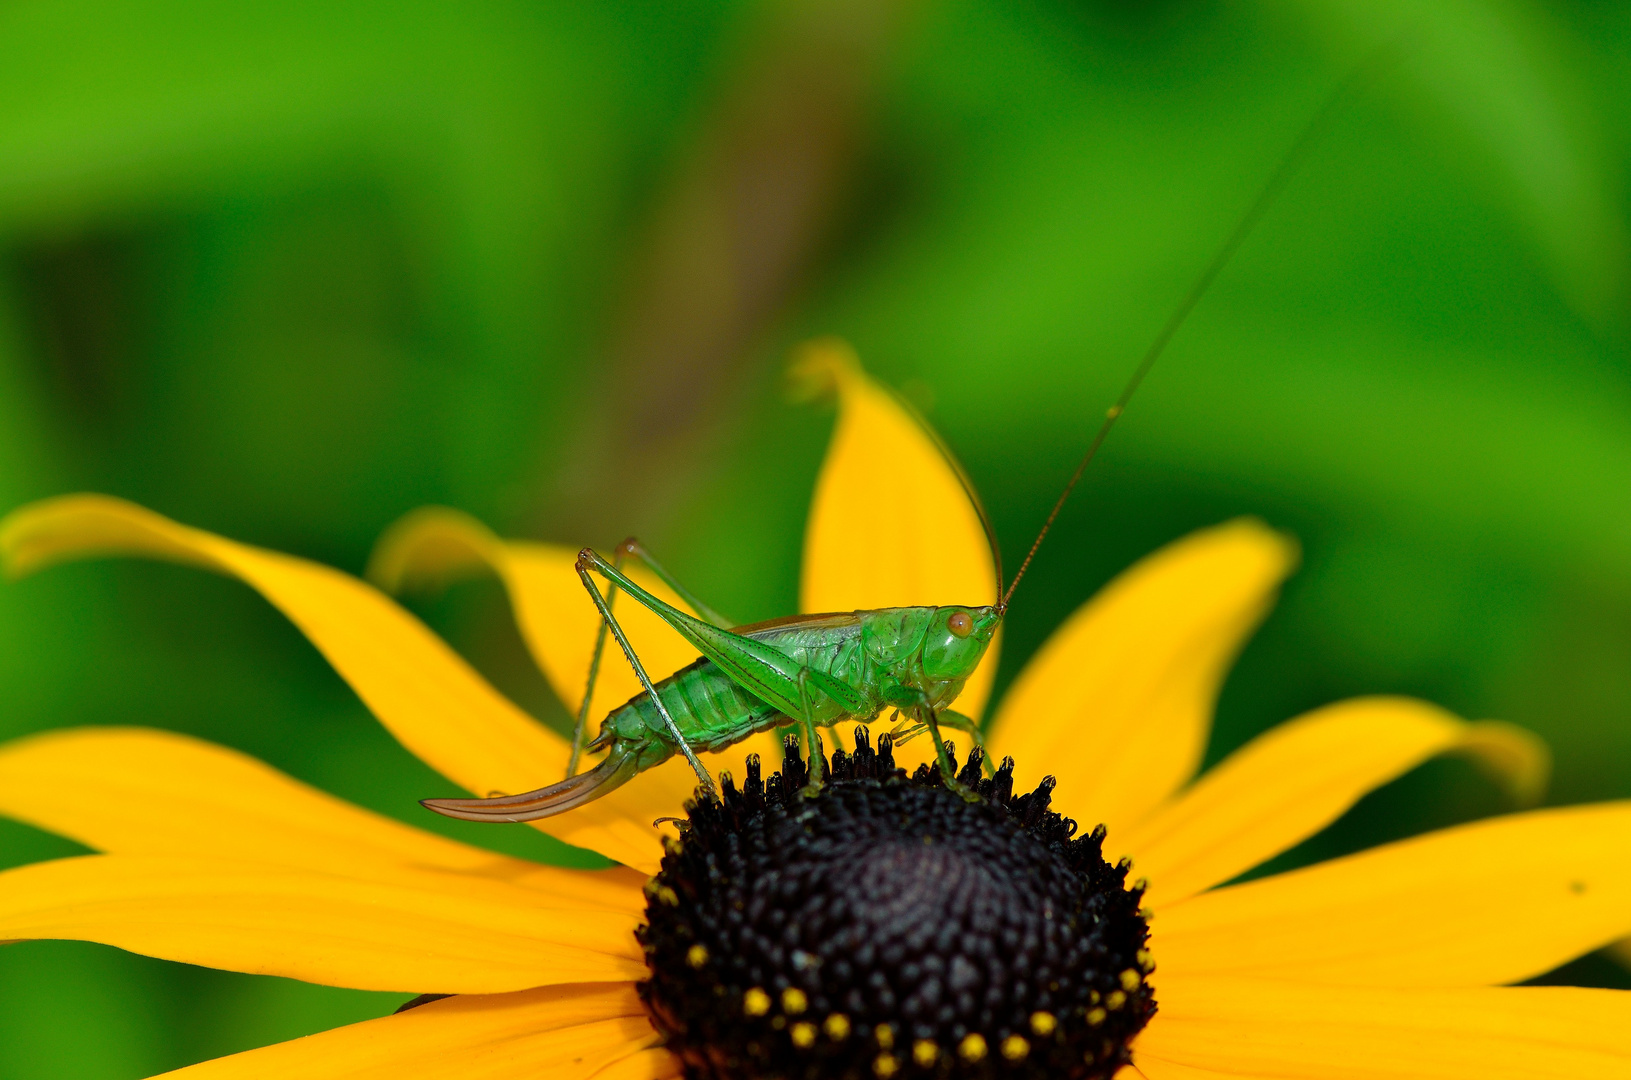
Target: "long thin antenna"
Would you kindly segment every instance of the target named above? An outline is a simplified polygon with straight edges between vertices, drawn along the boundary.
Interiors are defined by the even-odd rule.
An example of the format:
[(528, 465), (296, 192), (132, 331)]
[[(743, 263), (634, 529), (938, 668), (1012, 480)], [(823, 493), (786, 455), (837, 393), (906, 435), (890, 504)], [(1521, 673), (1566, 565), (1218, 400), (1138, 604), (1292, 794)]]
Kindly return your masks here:
[(1002, 596), (1004, 588), (1004, 580), (1001, 553), (990, 517), (964, 467), (940, 434), (927, 420), (915, 404), (894, 388), (885, 386), (886, 390), (902, 410), (915, 420), (921, 432), (929, 439), (958, 480), (969, 503), (975, 511), (983, 529), (992, 558), (995, 577), (995, 594)]
[(1154, 364), (1227, 263), (1273, 203), (1362, 78), (1391, 47), (1384, 47), (1350, 72), (1334, 90), (1299, 135), (1207, 267), (1173, 311), (1103, 420), (1085, 453), (1053, 507), (1013, 579), (995, 607), (1004, 612), (1011, 597), (1068, 498)]

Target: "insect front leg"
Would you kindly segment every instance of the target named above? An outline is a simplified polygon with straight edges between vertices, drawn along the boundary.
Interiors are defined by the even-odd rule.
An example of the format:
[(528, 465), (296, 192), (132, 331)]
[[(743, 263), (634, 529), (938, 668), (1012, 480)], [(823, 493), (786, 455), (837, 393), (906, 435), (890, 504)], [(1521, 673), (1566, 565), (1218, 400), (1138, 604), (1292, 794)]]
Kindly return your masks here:
[(823, 749), (817, 730), (815, 695), (819, 691), (812, 685), (815, 673), (810, 668), (802, 668), (798, 675), (798, 687), (802, 714), (800, 718), (806, 746), (806, 752), (809, 764), (809, 782), (806, 786), (806, 793), (813, 793), (820, 789), (827, 768)]
[[(584, 554), (580, 553), (576, 571), (591, 596), (605, 624), (614, 636), (669, 733), (692, 766), (707, 797), (714, 800), (718, 798), (713, 780), (692, 749), (658, 694), (638, 657), (602, 595), (589, 574), (585, 564)], [(623, 581), (620, 574), (613, 580)]]
[(956, 784), (955, 773), (943, 738), (940, 732), (937, 713), (932, 707), (923, 706), (920, 715), (921, 721), (927, 728), (935, 748), (937, 763), (944, 779), (950, 784)]

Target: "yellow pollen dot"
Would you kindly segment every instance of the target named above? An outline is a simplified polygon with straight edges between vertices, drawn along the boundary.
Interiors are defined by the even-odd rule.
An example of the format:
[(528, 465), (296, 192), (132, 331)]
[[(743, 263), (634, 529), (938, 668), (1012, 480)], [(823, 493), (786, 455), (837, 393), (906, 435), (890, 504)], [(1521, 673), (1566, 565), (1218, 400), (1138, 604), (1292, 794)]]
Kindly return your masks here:
[(1140, 969), (1146, 974), (1152, 972), (1154, 968), (1153, 958), (1151, 953), (1146, 950), (1140, 950), (1134, 955)]
[(791, 1015), (798, 1015), (805, 1011), (808, 1005), (808, 1000), (806, 995), (803, 991), (796, 988), (787, 988), (782, 995), (782, 1006), (784, 1011)]
[(913, 1059), (919, 1066), (926, 1067), (932, 1066), (937, 1061), (939, 1054), (939, 1048), (933, 1040), (921, 1039), (915, 1042), (913, 1046)]
[(1105, 1004), (1108, 1009), (1113, 1010), (1119, 1009), (1125, 1004), (1127, 997), (1123, 991), (1117, 990), (1109, 993), (1105, 998)]
[(1137, 970), (1130, 968), (1121, 972), (1120, 977), (1121, 985), (1126, 992), (1131, 993), (1137, 990), (1142, 984), (1142, 975)]
[(1090, 1026), (1098, 1026), (1104, 1022), (1107, 1017), (1107, 1013), (1105, 1009), (1101, 1007), (1096, 1007), (1089, 1010), (1086, 1015), (1086, 1019)]
[(1089, 990), (1089, 998), (1090, 1004), (1098, 1004), (1101, 1000), (1100, 994), (1095, 990)]
[(958, 1053), (967, 1062), (974, 1063), (983, 1059), (987, 1053), (987, 1043), (983, 1036), (978, 1033), (971, 1033), (962, 1040), (958, 1047)]
[(745, 1015), (755, 1017), (765, 1015), (770, 1009), (772, 1002), (768, 994), (761, 988), (755, 987), (750, 989), (744, 994), (743, 1003), (743, 1011)]
[(892, 1049), (894, 1042), (894, 1027), (890, 1024), (884, 1023), (876, 1026), (874, 1030), (874, 1037), (879, 1047), (884, 1050)]
[(879, 1055), (874, 1059), (872, 1067), (875, 1075), (881, 1078), (887, 1078), (893, 1076), (899, 1068), (899, 1063), (895, 1056), (889, 1053), (884, 1053)]
[(1057, 1026), (1057, 1020), (1053, 1014), (1043, 1011), (1036, 1011), (1030, 1017), (1030, 1027), (1034, 1034), (1044, 1037), (1052, 1034)]
[(848, 1038), (851, 1032), (851, 1025), (847, 1015), (840, 1013), (833, 1013), (827, 1017), (823, 1026), (828, 1037), (836, 1041), (840, 1041)]
[(1028, 1055), (1030, 1047), (1029, 1042), (1020, 1035), (1014, 1034), (1004, 1039), (1000, 1047), (1002, 1055), (1007, 1061), (1016, 1062), (1022, 1060)]
[(808, 1022), (800, 1022), (793, 1025), (790, 1032), (792, 1042), (797, 1047), (803, 1049), (811, 1046), (815, 1043), (817, 1033), (815, 1025)]
[(678, 903), (678, 896), (672, 888), (666, 885), (658, 885), (653, 895), (656, 900), (667, 906), (676, 906)]

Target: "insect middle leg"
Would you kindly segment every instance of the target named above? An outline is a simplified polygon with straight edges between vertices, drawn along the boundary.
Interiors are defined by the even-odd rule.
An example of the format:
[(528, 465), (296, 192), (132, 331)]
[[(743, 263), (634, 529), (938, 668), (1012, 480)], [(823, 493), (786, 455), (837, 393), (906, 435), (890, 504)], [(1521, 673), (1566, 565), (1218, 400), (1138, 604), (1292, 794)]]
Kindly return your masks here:
[(717, 801), (717, 791), (711, 776), (695, 754), (661, 699), (621, 626), (612, 614), (609, 606), (580, 560), (577, 572), (600, 613), (603, 621), (617, 641), (638, 679), (662, 720), (666, 729), (693, 768), (707, 797)]
[[(728, 630), (733, 624), (697, 598), (668, 573), (650, 554), (636, 537), (628, 537), (615, 549), (611, 566), (621, 573), (626, 557), (639, 560), (705, 620)], [(571, 751), (566, 774), (567, 778), (576, 775), (582, 751), (587, 724), (600, 669), (609, 625), (604, 615), (600, 622), (590, 664), (586, 688), (574, 727)], [(605, 595), (604, 612), (610, 612), (620, 591), (617, 580), (610, 577)]]
[(807, 793), (812, 793), (821, 787), (826, 769), (824, 753), (817, 731), (811, 673), (808, 667), (800, 670), (797, 681), (802, 714), (800, 718), (806, 749), (809, 771), (809, 778), (806, 788)]

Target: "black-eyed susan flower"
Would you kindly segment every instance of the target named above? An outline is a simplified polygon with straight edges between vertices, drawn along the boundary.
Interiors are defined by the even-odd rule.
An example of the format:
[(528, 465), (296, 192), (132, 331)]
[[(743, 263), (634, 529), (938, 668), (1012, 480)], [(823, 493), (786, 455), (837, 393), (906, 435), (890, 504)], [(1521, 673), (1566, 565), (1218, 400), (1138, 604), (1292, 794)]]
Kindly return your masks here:
[[(1532, 811), (1454, 828), (1245, 884), (1225, 884), (1324, 827), (1366, 792), (1438, 753), (1470, 753), (1531, 794), (1544, 767), (1533, 741), (1503, 724), (1463, 722), (1425, 703), (1389, 697), (1346, 701), (1285, 723), (1194, 780), (1225, 669), (1295, 561), (1292, 545), (1260, 524), (1241, 520), (1189, 536), (1132, 567), (1058, 629), (999, 705), (986, 743), (1004, 765), (990, 778), (964, 765), (977, 801), (946, 788), (913, 745), (891, 750), (848, 732), (821, 794), (804, 797), (796, 756), (770, 777), (746, 755), (781, 760), (765, 736), (708, 761), (736, 777), (721, 801), (684, 804), (694, 782), (684, 761), (670, 761), (601, 799), (535, 826), (622, 864), (598, 873), (547, 867), (455, 842), (341, 802), (233, 751), (154, 729), (79, 729), (42, 734), (0, 748), (0, 811), (102, 851), (0, 873), (0, 939), (81, 938), (180, 961), (343, 986), (441, 997), (397, 1014), (182, 1069), (187, 1078), (552, 1078), (1105, 1076), (1120, 1070), (1154, 1080), (1344, 1080), (1577, 1078), (1631, 1075), (1631, 995), (1608, 990), (1508, 986), (1631, 933), (1631, 803)], [(526, 790), (563, 774), (569, 743), (513, 707), (428, 630), (374, 587), (328, 568), (199, 532), (118, 500), (76, 495), (16, 511), (0, 533), (13, 572), (97, 554), (142, 554), (198, 564), (242, 579), (287, 613), (407, 749), (471, 794)], [(848, 361), (834, 360), (842, 407), (808, 529), (801, 602), (808, 611), (994, 600), (990, 558), (958, 479), (909, 420)], [(561, 548), (500, 541), (469, 521), (438, 511), (409, 520), (384, 542), (373, 573), (388, 588), (486, 566), (505, 578), (525, 636), (565, 703), (576, 708), (597, 626)], [(630, 630), (654, 672), (676, 669), (690, 656), (629, 604)], [(632, 678), (608, 667), (595, 714), (633, 693)], [(976, 715), (989, 688), (990, 660), (961, 700)]]

